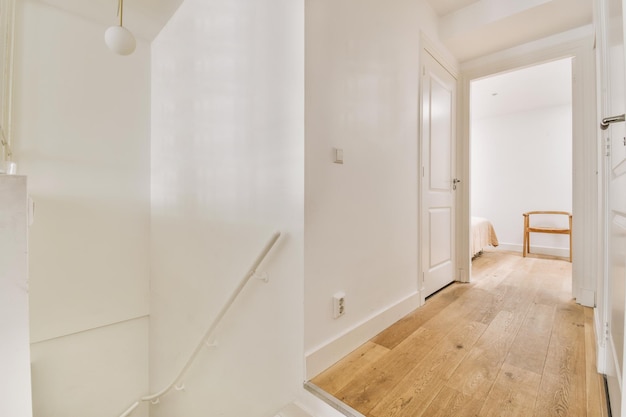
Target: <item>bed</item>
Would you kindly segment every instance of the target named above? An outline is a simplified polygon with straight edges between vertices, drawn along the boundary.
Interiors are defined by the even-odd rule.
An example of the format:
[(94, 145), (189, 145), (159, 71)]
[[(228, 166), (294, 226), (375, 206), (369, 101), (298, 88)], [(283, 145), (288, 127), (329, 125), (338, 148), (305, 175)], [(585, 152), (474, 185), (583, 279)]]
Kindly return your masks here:
[(489, 220), (484, 218), (472, 216), (471, 221), (470, 239), (471, 257), (473, 258), (480, 253), (488, 246), (497, 247), (499, 243), (493, 226)]

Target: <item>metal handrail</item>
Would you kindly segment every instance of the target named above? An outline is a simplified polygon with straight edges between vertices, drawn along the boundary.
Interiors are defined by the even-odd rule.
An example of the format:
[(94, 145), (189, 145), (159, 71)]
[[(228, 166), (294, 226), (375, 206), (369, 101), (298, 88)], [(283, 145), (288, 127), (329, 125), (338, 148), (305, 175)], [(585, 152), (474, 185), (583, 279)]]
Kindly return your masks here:
[(239, 284), (224, 305), (198, 344), (182, 369), (172, 382), (164, 388), (156, 393), (144, 396), (130, 406), (120, 417), (126, 417), (132, 413), (139, 405), (141, 401), (150, 401), (154, 403), (158, 403), (160, 397), (164, 395), (173, 389), (182, 390), (183, 388), (178, 384), (193, 362), (202, 349), (206, 344), (213, 332), (217, 327), (237, 297), (241, 292), (250, 278), (256, 274), (256, 270), (280, 237), (281, 233), (277, 231), (271, 237), (253, 263), (250, 269), (241, 280)]

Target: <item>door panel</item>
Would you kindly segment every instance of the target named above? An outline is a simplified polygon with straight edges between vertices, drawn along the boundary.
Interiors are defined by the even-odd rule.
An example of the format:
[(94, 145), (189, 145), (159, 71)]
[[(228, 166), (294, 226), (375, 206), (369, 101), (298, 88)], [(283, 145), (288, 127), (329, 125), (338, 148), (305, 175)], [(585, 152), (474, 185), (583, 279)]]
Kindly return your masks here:
[[(624, 99), (625, 85), (624, 68), (625, 70), (624, 57), (623, 25), (621, 15), (622, 9), (620, 0), (611, 0), (609, 13), (608, 54), (608, 66), (610, 89), (608, 93), (609, 104), (611, 115), (616, 115), (625, 113), (625, 101)], [(609, 135), (611, 146), (611, 166), (614, 170), (623, 162), (626, 157), (626, 127), (624, 123), (616, 123), (611, 125)]]
[(450, 208), (435, 208), (430, 210), (429, 214), (430, 236), (430, 260), (429, 264), (430, 270), (444, 264), (452, 262), (451, 232), (452, 216)]
[(435, 74), (431, 74), (430, 86), (431, 90), (430, 112), (431, 134), (429, 139), (430, 143), (430, 161), (435, 162), (430, 164), (430, 189), (448, 193), (450, 188), (451, 174), (452, 137), (451, 130), (452, 91), (445, 85), (445, 81), (438, 79)]
[(430, 295), (451, 282), (455, 279), (455, 196), (452, 181), (455, 176), (454, 164), (456, 147), (455, 124), (456, 80), (429, 53), (423, 53), (424, 67), (422, 81), (422, 119), (421, 152), (422, 171), (421, 194), (421, 217), (422, 287), (424, 296)]
[[(608, 332), (606, 370), (612, 415), (622, 417), (626, 416), (626, 411), (622, 405), (624, 393), (624, 341), (626, 294), (626, 193), (626, 138), (626, 128), (623, 123), (612, 123), (603, 139), (610, 144), (605, 161), (605, 176), (608, 207), (605, 212), (608, 239), (607, 258), (607, 283), (608, 313), (606, 317)], [(601, 6), (604, 26), (604, 54), (600, 60), (602, 67), (601, 75), (606, 86), (606, 97), (602, 98), (602, 115), (607, 117), (625, 113), (626, 107), (623, 12), (621, 0), (602, 0)]]

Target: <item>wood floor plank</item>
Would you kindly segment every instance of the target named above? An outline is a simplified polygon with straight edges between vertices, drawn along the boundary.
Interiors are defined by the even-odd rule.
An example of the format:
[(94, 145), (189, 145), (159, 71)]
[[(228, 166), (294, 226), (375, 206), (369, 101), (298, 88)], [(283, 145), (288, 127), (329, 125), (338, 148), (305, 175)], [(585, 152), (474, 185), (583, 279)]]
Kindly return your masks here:
[(594, 317), (594, 309), (587, 307), (584, 308), (585, 330), (585, 353), (586, 375), (587, 409), (587, 417), (607, 417), (608, 413), (603, 376), (597, 372), (596, 361), (596, 351)]
[(559, 275), (547, 274), (535, 274), (541, 277), (543, 287), (542, 291), (538, 293), (535, 302), (548, 305), (557, 305), (566, 304), (573, 300), (572, 296), (571, 289), (569, 287), (570, 283), (566, 282), (565, 285)]
[(483, 405), (484, 401), (475, 399), (471, 396), (463, 394), (446, 386), (444, 386), (423, 413), (423, 416), (434, 417), (475, 417), (480, 415), (479, 412)]
[(360, 372), (365, 367), (372, 364), (389, 352), (391, 350), (372, 342), (367, 342), (349, 355), (313, 379), (312, 382), (319, 387), (323, 387), (325, 391), (332, 395), (336, 394), (355, 378), (360, 378)]
[(390, 349), (395, 347), (426, 322), (438, 314), (470, 289), (470, 286), (459, 284), (454, 284), (445, 288), (437, 294), (437, 297), (430, 298), (423, 307), (414, 311), (403, 318), (372, 339), (373, 342)]
[(521, 327), (505, 360), (505, 363), (542, 375), (549, 344), (556, 311), (556, 307), (542, 304), (533, 304)]
[(525, 318), (526, 314), (521, 312), (513, 312), (505, 310), (501, 310), (477, 342), (475, 346), (482, 349), (496, 350), (505, 355), (517, 334), (521, 325)]
[(467, 395), (472, 395), (476, 398), (486, 397), (494, 382), (513, 342), (523, 318), (509, 311), (501, 311), (485, 331), (456, 370), (454, 376), (449, 379), (447, 386)]
[(534, 406), (541, 380), (541, 375), (504, 363), (493, 387), (487, 397), (479, 415), (483, 417), (524, 417), (532, 415)]
[(412, 385), (404, 392), (398, 393), (394, 390), (390, 391), (379, 403), (376, 407), (371, 410), (367, 415), (369, 417), (403, 417), (405, 416), (418, 417), (422, 416), (426, 406), (434, 399), (445, 386), (445, 381), (435, 377), (430, 378), (421, 376), (410, 384)]
[(540, 390), (535, 409), (535, 416), (585, 416), (587, 407), (584, 343), (584, 308), (572, 303), (565, 306), (559, 306), (557, 310), (550, 343), (546, 359)]
[(365, 368), (359, 379), (348, 385), (338, 392), (336, 397), (365, 415), (421, 361), (446, 334), (422, 327), (408, 337), (396, 347), (380, 359)]
[(555, 275), (562, 276), (567, 275), (571, 275), (572, 269), (572, 263), (568, 262), (555, 262), (554, 259), (548, 258), (544, 258), (542, 259), (536, 259), (531, 268), (530, 273), (537, 273)]
[(487, 292), (477, 289), (467, 296), (474, 297), (476, 304), (476, 308), (472, 311), (468, 313), (471, 320), (486, 324), (490, 324), (491, 322), (503, 308), (503, 306), (510, 298), (514, 297), (518, 289), (512, 285), (501, 284)]
[(529, 416), (607, 417), (607, 407), (602, 408), (604, 380), (596, 373), (592, 311), (576, 304), (571, 295), (571, 263), (560, 259), (556, 260), (533, 254), (525, 258), (515, 252), (487, 251), (473, 261), (472, 282), (468, 284), (455, 283), (429, 298), (426, 304), (378, 335), (367, 344), (315, 379), (315, 383), (327, 392), (336, 391), (335, 396), (367, 417)]
[(405, 416), (420, 417), (426, 406), (435, 398), (444, 384), (444, 381), (448, 380), (458, 365), (488, 326), (481, 323), (466, 321), (461, 321), (453, 330), (424, 357), (420, 363), (399, 382), (371, 411), (368, 415), (374, 417), (400, 417)]

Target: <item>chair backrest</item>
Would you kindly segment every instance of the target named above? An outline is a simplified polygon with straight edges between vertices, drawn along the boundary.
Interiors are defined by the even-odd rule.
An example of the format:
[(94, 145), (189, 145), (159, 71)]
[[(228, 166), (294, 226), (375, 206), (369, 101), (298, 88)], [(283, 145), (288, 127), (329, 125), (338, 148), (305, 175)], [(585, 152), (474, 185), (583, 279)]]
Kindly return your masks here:
[(569, 228), (571, 229), (572, 214), (570, 212), (562, 211), (528, 211), (530, 212), (523, 213), (526, 222), (526, 226), (529, 226), (530, 220), (530, 216), (533, 215), (559, 215), (568, 216), (569, 220)]

